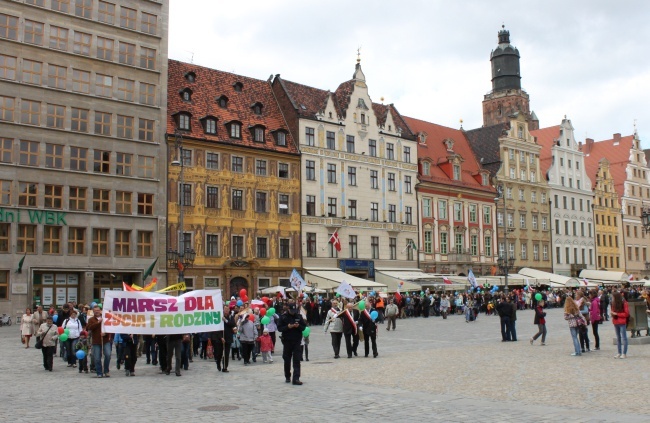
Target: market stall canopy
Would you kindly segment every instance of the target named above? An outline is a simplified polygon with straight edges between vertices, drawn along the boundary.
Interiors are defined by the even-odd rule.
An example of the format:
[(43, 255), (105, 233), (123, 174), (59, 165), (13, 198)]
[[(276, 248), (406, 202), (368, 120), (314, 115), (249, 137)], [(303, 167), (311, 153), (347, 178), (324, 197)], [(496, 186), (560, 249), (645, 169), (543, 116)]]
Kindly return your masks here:
[[(541, 277), (537, 278), (524, 275), (520, 273), (513, 274), (508, 274), (508, 282), (509, 286), (526, 286), (528, 281), (532, 287), (542, 285), (548, 285), (553, 286), (549, 279)], [(505, 276), (488, 276), (484, 278), (492, 285), (500, 286), (505, 286)], [(479, 281), (479, 285), (483, 283)], [(560, 287), (559, 285), (556, 287)]]
[[(417, 269), (383, 269), (375, 268), (375, 278), (377, 282), (385, 284), (387, 287), (388, 292), (395, 292), (399, 289), (401, 292), (416, 291), (421, 291), (423, 286), (414, 281), (418, 281), (431, 279), (431, 275), (422, 272)], [(401, 286), (398, 283), (403, 282)]]
[(374, 290), (382, 291), (387, 289), (386, 284), (371, 281), (354, 276), (343, 272), (339, 270), (308, 270), (305, 275), (305, 279), (308, 284), (316, 284), (319, 289), (333, 290), (337, 289), (341, 282), (345, 281), (355, 289)]
[[(275, 294), (280, 291), (284, 289), (285, 292), (295, 292), (294, 288), (288, 287), (276, 286), (272, 286), (260, 290), (261, 293), (266, 294)], [(309, 286), (305, 286), (304, 292), (312, 293), (310, 292), (319, 293), (323, 293), (326, 291), (319, 289), (315, 289)]]
[(583, 269), (580, 274), (580, 278), (585, 278), (590, 281), (599, 282), (603, 284), (619, 284), (624, 283), (629, 281), (629, 275), (625, 272), (607, 271), (599, 270), (595, 270)]
[(563, 276), (548, 272), (541, 271), (536, 269), (528, 268), (521, 268), (518, 273), (524, 276), (541, 280), (544, 279), (549, 281), (552, 288), (567, 287), (571, 287), (584, 286), (584, 284), (581, 284), (580, 280), (574, 277)]

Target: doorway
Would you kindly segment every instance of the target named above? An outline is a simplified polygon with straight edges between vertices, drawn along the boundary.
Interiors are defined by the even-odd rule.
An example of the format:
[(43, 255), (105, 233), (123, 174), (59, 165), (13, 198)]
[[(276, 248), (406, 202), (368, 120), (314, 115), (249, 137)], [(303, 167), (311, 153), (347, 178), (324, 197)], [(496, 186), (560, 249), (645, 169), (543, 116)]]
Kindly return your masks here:
[(248, 291), (248, 283), (246, 279), (242, 277), (234, 277), (230, 282), (228, 297), (233, 296), (238, 296), (241, 289), (246, 289), (247, 293)]

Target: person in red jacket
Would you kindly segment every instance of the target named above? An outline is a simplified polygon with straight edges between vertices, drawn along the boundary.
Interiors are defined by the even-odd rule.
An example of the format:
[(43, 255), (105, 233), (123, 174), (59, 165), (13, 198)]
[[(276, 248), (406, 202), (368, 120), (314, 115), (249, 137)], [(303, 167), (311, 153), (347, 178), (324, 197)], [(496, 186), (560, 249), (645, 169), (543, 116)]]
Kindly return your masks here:
[(617, 342), (618, 354), (613, 358), (620, 359), (625, 359), (627, 353), (628, 343), (626, 331), (627, 320), (629, 313), (628, 303), (623, 298), (622, 294), (618, 291), (613, 293), (613, 298), (611, 306), (611, 314), (613, 318), (612, 321), (615, 327)]
[(260, 348), (262, 355), (264, 363), (273, 363), (272, 351), (273, 349), (273, 342), (271, 337), (270, 337), (268, 329), (264, 328), (263, 335), (258, 338), (260, 343)]
[(530, 344), (533, 345), (534, 341), (538, 339), (541, 335), (542, 338), (541, 341), (541, 345), (544, 346), (545, 344), (545, 340), (547, 332), (546, 328), (545, 319), (546, 313), (543, 308), (544, 304), (544, 301), (538, 301), (535, 309), (535, 313), (534, 322), (538, 327), (538, 333), (533, 336), (530, 340)]

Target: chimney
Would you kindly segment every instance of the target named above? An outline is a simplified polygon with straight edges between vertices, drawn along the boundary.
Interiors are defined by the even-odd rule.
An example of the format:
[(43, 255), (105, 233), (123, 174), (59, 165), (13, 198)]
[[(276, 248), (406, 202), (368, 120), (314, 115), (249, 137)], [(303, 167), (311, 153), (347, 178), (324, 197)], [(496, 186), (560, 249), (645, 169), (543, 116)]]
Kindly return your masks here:
[(582, 147), (583, 145), (582, 141), (580, 141), (578, 142), (579, 150), (580, 151), (582, 151)]
[(589, 155), (593, 145), (594, 141), (592, 138), (586, 138), (585, 141), (585, 145), (586, 149), (585, 154)]
[(621, 134), (620, 133), (616, 133), (612, 135), (614, 136), (613, 137), (614, 145), (618, 145), (620, 142), (621, 138)]

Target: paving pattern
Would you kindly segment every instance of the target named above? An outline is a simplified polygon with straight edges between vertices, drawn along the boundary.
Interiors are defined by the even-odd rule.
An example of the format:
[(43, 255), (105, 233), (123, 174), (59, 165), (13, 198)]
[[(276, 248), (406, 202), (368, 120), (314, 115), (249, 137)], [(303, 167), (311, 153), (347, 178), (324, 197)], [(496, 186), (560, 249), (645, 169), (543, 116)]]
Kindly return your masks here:
[(196, 359), (182, 377), (160, 375), (158, 370), (141, 359), (136, 366), (137, 377), (124, 377), (112, 361), (111, 379), (94, 379), (69, 367), (60, 359), (56, 359), (53, 373), (42, 370), (40, 350), (22, 348), (16, 326), (0, 328), (0, 385), (2, 389), (2, 420), (16, 422), (81, 419), (87, 413), (96, 421), (193, 421), (197, 419), (225, 420), (246, 417), (264, 421), (333, 422), (393, 421), (397, 420), (463, 422), (474, 420), (500, 422), (544, 421), (599, 422), (648, 422), (647, 397), (650, 384), (650, 345), (630, 345), (627, 360), (615, 360), (616, 347), (611, 343), (615, 332), (610, 322), (600, 325), (601, 351), (571, 357), (572, 341), (560, 309), (549, 310), (547, 346), (530, 345), (528, 340), (536, 331), (531, 310), (518, 312), (518, 342), (501, 343), (498, 318), (481, 315), (476, 322), (466, 323), (463, 316), (450, 316), (446, 321), (436, 317), (399, 320), (397, 331), (387, 332), (381, 324), (378, 338), (379, 358), (333, 359), (329, 334), (324, 334), (321, 327), (312, 327), (309, 362), (302, 362), (302, 387), (285, 384), (280, 354), (277, 350), (274, 364), (259, 363), (244, 367), (241, 361), (231, 363), (229, 374), (217, 373), (215, 362)]

